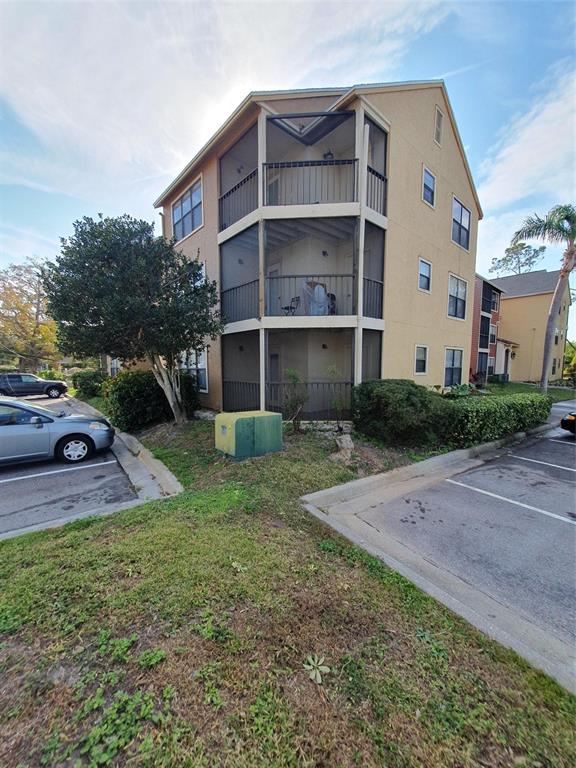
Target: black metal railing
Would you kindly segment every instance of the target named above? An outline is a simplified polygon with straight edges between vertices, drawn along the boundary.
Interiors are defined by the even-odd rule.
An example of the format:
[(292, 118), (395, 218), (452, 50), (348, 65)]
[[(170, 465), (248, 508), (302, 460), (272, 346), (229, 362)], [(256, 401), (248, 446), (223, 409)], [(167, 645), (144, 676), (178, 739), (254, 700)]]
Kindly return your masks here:
[(369, 207), (385, 216), (387, 209), (387, 177), (369, 166), (367, 168), (367, 194), (366, 203)]
[(220, 231), (225, 229), (258, 207), (258, 170), (254, 169), (234, 186), (225, 193), (219, 199), (219, 227)]
[(223, 410), (229, 412), (253, 410), (260, 410), (260, 386), (259, 382), (249, 381), (235, 381), (223, 380)]
[(252, 318), (257, 318), (259, 315), (259, 280), (257, 279), (248, 283), (221, 291), (221, 313), (225, 322), (229, 323)]
[(381, 319), (383, 316), (383, 282), (364, 277), (363, 282), (363, 316)]
[(273, 162), (264, 163), (265, 205), (283, 205), (352, 202), (357, 201), (357, 159), (333, 159), (323, 160)]
[(355, 279), (353, 274), (343, 274), (339, 275), (288, 275), (266, 278), (266, 316), (305, 316), (350, 315), (355, 313)]
[(266, 384), (266, 409), (282, 413), (284, 419), (291, 419), (294, 415), (294, 411), (301, 405), (301, 418), (308, 420), (320, 420), (349, 419), (351, 415), (351, 405), (352, 381), (331, 381), (327, 382), (310, 382), (294, 384), (289, 382), (270, 382)]

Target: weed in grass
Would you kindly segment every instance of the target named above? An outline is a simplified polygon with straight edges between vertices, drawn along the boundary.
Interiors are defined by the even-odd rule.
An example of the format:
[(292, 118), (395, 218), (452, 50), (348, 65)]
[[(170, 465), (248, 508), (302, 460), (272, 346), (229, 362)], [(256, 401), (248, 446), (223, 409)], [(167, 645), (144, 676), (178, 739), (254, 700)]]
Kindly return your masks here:
[(107, 656), (113, 661), (124, 663), (129, 660), (130, 650), (137, 641), (138, 637), (136, 633), (132, 633), (129, 637), (123, 638), (112, 638), (108, 630), (102, 629), (97, 640), (99, 655)]
[(204, 702), (219, 709), (223, 706), (223, 702), (216, 684), (219, 678), (221, 666), (218, 662), (211, 662), (202, 667), (195, 673), (195, 677), (203, 683), (204, 689)]
[(307, 657), (303, 664), (304, 669), (307, 671), (309, 678), (319, 685), (322, 685), (322, 676), (327, 674), (331, 671), (329, 667), (324, 664), (325, 658), (314, 654)]
[(233, 633), (226, 625), (229, 617), (225, 615), (219, 619), (211, 610), (207, 609), (201, 613), (201, 619), (199, 623), (196, 627), (198, 634), (204, 639), (212, 640), (217, 643), (223, 644), (231, 638)]
[(151, 650), (146, 650), (141, 653), (138, 658), (138, 663), (141, 669), (149, 669), (156, 666), (166, 659), (166, 651), (162, 649), (149, 649)]

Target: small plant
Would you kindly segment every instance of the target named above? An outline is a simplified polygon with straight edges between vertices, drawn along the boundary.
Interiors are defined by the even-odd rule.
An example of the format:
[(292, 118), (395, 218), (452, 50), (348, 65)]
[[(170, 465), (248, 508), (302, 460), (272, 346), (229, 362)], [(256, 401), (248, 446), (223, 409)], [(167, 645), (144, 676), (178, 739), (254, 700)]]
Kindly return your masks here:
[(222, 643), (226, 642), (230, 638), (232, 634), (228, 627), (226, 627), (224, 621), (215, 616), (211, 610), (207, 609), (202, 613), (200, 622), (196, 628), (200, 636), (204, 639), (214, 640), (215, 642)]
[(450, 387), (444, 394), (445, 397), (453, 398), (466, 397), (471, 394), (471, 386), (468, 384), (458, 384)]
[(284, 415), (285, 419), (292, 422), (294, 433), (301, 433), (301, 421), (303, 408), (308, 399), (305, 387), (298, 372), (293, 369), (286, 369), (285, 374), (288, 381), (287, 392), (283, 406)]
[(166, 659), (167, 653), (162, 649), (150, 649), (142, 652), (138, 658), (138, 664), (143, 669), (150, 669), (157, 665)]
[(100, 654), (104, 656), (109, 656), (113, 661), (124, 662), (128, 661), (130, 648), (137, 642), (138, 638), (137, 633), (132, 633), (128, 638), (111, 638), (109, 631), (104, 629), (100, 633), (98, 637), (98, 649)]
[(223, 702), (216, 684), (220, 667), (218, 663), (213, 662), (205, 665), (195, 673), (195, 677), (203, 683), (204, 687), (204, 702), (213, 706), (218, 710), (223, 706)]
[(304, 669), (307, 671), (309, 678), (319, 685), (322, 684), (322, 675), (330, 672), (330, 667), (324, 665), (325, 657), (320, 657), (315, 654), (307, 657), (303, 665)]

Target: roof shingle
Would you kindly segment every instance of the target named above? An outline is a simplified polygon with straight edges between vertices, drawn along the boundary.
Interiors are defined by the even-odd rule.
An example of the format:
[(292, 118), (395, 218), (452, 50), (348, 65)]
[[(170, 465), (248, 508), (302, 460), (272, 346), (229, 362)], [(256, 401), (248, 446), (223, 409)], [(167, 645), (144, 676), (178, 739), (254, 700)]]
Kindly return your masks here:
[(559, 270), (550, 272), (543, 270), (536, 271), (494, 279), (491, 282), (505, 294), (503, 298), (524, 296), (554, 292), (560, 272)]

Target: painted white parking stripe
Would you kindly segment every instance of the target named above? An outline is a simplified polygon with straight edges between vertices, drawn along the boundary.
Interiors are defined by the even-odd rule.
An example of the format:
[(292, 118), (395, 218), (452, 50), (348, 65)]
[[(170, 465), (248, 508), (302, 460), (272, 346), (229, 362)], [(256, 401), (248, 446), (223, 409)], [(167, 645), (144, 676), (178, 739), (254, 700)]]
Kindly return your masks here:
[(562, 469), (573, 472), (576, 472), (576, 468), (567, 467), (548, 462), (537, 460), (531, 458), (523, 457), (513, 454), (509, 454), (509, 456), (525, 461), (541, 464), (552, 467)]
[(64, 469), (32, 474), (14, 478), (0, 479), (0, 484), (8, 483), (40, 477), (68, 472), (81, 470), (98, 467), (111, 464), (117, 464), (116, 460), (110, 460), (108, 461), (100, 462), (93, 464), (78, 466)]
[(509, 503), (518, 506), (528, 509), (572, 525), (576, 525), (576, 521), (571, 520), (556, 514), (505, 497), (461, 482), (450, 479), (446, 479), (446, 482), (466, 488), (474, 491)]
[(559, 443), (563, 445), (567, 445), (572, 447), (576, 447), (576, 442), (570, 442), (570, 441), (551, 438), (549, 438), (549, 441), (552, 442)]

